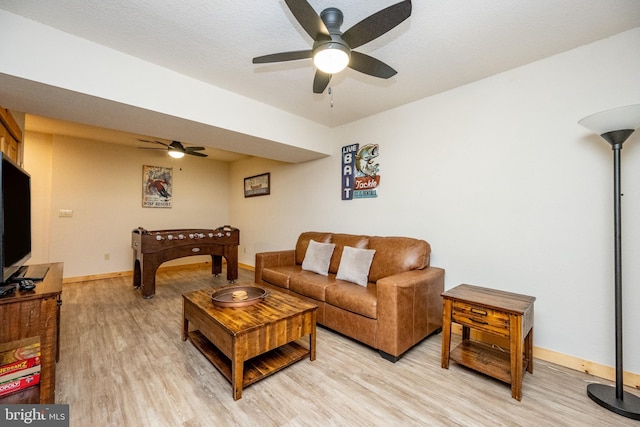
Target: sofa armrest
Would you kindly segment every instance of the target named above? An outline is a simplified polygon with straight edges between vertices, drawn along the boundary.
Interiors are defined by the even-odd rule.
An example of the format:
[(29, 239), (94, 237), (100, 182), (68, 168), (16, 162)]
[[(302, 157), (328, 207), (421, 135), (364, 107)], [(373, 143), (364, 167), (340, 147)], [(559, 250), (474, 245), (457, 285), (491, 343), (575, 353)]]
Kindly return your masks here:
[(269, 268), (285, 266), (295, 265), (295, 250), (285, 250), (281, 251), (276, 251), (256, 253), (255, 258), (255, 273), (254, 280), (256, 284), (262, 284), (262, 270), (265, 268)]
[(444, 270), (436, 267), (428, 267), (421, 270), (411, 270), (377, 280), (377, 297), (378, 331), (377, 348), (393, 356), (399, 356), (428, 335), (436, 331), (442, 327), (442, 299), (441, 295), (444, 290)]

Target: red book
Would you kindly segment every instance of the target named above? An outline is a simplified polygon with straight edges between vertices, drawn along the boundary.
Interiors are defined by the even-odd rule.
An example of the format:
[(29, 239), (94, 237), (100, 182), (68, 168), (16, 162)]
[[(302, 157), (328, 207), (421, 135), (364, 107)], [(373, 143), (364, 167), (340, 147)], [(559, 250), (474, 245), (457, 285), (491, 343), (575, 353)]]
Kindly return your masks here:
[(40, 372), (37, 372), (30, 375), (25, 376), (9, 381), (0, 384), (0, 396), (2, 396), (16, 392), (35, 385), (39, 384), (40, 378)]
[(0, 366), (0, 383), (3, 382), (1, 378), (5, 375), (30, 368), (34, 366), (40, 365), (40, 355), (21, 360), (17, 360), (11, 363), (4, 365)]

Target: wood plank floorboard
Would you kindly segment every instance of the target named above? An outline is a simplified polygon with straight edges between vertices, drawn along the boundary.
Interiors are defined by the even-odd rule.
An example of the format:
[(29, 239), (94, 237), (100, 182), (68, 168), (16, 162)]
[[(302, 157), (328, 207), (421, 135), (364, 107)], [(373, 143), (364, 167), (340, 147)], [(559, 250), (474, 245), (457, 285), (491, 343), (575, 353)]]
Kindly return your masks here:
[[(430, 337), (413, 348), (396, 364), (383, 360), (373, 349), (322, 327), (317, 330), (317, 360), (305, 359), (243, 390), (242, 400), (233, 401), (230, 384), (189, 341), (181, 342), (182, 314), (182, 294), (193, 290), (226, 285), (226, 272), (215, 278), (207, 268), (158, 271), (155, 297), (145, 301), (133, 287), (131, 276), (67, 284), (63, 286), (61, 317), (61, 356), (56, 373), (56, 403), (70, 404), (70, 426), (186, 426), (577, 426), (640, 426), (639, 422), (616, 415), (598, 406), (587, 397), (586, 387), (589, 382), (606, 382), (590, 375), (541, 361), (535, 360), (534, 374), (525, 373), (522, 402), (512, 399), (508, 385), (452, 363), (448, 370), (440, 368), (441, 334)], [(238, 283), (253, 280), (253, 272), (241, 269)]]

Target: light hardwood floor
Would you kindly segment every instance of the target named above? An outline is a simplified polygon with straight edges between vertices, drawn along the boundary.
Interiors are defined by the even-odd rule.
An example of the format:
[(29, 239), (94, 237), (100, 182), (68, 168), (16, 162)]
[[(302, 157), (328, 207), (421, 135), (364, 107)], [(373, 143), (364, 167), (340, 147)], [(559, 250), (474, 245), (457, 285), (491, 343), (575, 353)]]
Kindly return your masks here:
[[(441, 335), (432, 336), (416, 346), (395, 364), (382, 359), (376, 351), (320, 326), (317, 332), (317, 359), (312, 362), (306, 359), (245, 389), (241, 400), (233, 401), (230, 385), (190, 342), (181, 342), (182, 312), (182, 293), (202, 288), (226, 285), (226, 273), (214, 278), (207, 269), (160, 270), (157, 276), (156, 297), (145, 301), (133, 287), (131, 276), (67, 284), (63, 285), (61, 321), (61, 357), (57, 366), (56, 403), (70, 404), (71, 426), (465, 426), (640, 426), (639, 422), (620, 417), (596, 405), (586, 395), (586, 385), (599, 379), (583, 373), (536, 360), (534, 375), (525, 373), (522, 402), (512, 399), (509, 386), (452, 363), (448, 371), (440, 367)], [(238, 282), (252, 281), (253, 272), (241, 269)]]

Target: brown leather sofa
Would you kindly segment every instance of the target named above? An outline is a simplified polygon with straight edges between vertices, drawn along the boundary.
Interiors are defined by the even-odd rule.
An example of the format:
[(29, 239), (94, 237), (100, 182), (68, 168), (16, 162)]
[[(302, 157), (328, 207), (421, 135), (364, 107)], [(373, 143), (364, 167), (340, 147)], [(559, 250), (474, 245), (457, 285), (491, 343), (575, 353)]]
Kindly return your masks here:
[[(295, 249), (290, 250), (256, 253), (255, 282), (260, 285), (273, 286), (277, 289), (293, 294), (318, 306), (317, 323), (355, 339), (378, 350), (385, 359), (395, 362), (411, 347), (429, 335), (440, 332), (442, 327), (442, 301), (441, 294), (444, 290), (444, 269), (429, 266), (431, 248), (427, 241), (404, 237), (385, 237), (318, 232), (304, 232), (299, 237)], [(375, 250), (365, 287), (336, 278), (344, 246)], [(335, 244), (327, 276), (303, 269), (302, 266), (310, 241)]]

